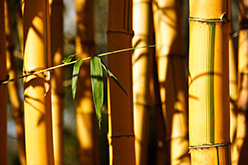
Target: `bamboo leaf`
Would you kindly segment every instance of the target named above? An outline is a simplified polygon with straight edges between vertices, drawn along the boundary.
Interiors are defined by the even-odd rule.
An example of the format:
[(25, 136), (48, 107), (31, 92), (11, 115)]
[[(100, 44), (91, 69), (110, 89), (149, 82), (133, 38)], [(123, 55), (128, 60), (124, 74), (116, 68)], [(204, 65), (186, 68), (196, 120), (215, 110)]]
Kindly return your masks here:
[(66, 57), (62, 60), (62, 63), (68, 63), (72, 61), (72, 59), (77, 55), (74, 54), (72, 55), (70, 55)]
[(101, 63), (102, 66), (107, 73), (114, 81), (121, 89), (127, 96), (127, 93), (125, 89), (123, 88), (119, 81), (109, 69), (104, 63)]
[(99, 57), (93, 56), (90, 61), (90, 66), (91, 78), (92, 90), (93, 98), (96, 114), (98, 121), (99, 128), (101, 127), (101, 123), (102, 113), (101, 113), (103, 105), (104, 90), (103, 81), (103, 74), (101, 64), (101, 60)]
[(80, 68), (80, 67), (82, 64), (84, 60), (82, 59), (78, 59), (76, 63), (75, 62), (73, 70), (72, 83), (72, 93), (73, 99), (75, 99), (77, 86), (78, 76)]

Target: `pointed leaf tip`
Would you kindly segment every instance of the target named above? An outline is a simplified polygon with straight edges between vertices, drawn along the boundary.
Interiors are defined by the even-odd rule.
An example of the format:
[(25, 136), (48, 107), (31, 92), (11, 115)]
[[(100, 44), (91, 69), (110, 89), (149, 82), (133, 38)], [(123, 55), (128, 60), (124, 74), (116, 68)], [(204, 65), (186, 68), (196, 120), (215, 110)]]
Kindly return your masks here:
[(120, 83), (119, 81), (109, 69), (104, 63), (101, 63), (102, 66), (107, 73), (114, 81), (121, 89), (126, 95), (127, 97), (127, 92), (126, 91)]
[(70, 55), (66, 57), (62, 60), (62, 63), (68, 63), (72, 61), (72, 59), (77, 55), (74, 54), (72, 55)]
[(84, 60), (82, 59), (78, 59), (76, 63), (74, 64), (72, 78), (72, 95), (73, 99), (75, 99), (77, 87), (78, 76), (80, 68)]
[(101, 126), (102, 112), (104, 92), (103, 78), (103, 74), (101, 64), (101, 60), (99, 57), (95, 56), (93, 56), (92, 58), (91, 56), (90, 63), (91, 81), (92, 88), (93, 100), (95, 108), (97, 118), (99, 127), (100, 128)]

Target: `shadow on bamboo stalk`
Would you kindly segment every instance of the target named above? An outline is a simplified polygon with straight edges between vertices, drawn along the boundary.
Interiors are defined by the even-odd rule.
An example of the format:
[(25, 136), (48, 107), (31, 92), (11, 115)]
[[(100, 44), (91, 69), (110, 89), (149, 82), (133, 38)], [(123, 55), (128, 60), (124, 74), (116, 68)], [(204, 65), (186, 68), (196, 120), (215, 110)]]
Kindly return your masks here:
[[(13, 113), (14, 119), (16, 126), (17, 137), (18, 151), (19, 160), (21, 165), (25, 165), (26, 163), (25, 146), (24, 125), (23, 116), (23, 112), (20, 98), (19, 93), (18, 82), (16, 81), (8, 84), (8, 89), (9, 97)], [(7, 69), (9, 76), (10, 79), (17, 77), (16, 68), (14, 58), (14, 47), (12, 32), (10, 22), (10, 17), (9, 15), (7, 2), (5, 0), (5, 27), (6, 35), (7, 41), (6, 39), (7, 46), (7, 50), (6, 54), (7, 58)]]

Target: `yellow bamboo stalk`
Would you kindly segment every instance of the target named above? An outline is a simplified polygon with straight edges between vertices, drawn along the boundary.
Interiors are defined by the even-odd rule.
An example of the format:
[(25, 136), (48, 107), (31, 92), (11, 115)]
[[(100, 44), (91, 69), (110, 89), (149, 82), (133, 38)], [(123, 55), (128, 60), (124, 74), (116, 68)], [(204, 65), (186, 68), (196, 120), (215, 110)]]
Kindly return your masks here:
[[(77, 110), (76, 118), (77, 120), (77, 133), (79, 144), (80, 164), (99, 164), (98, 156), (97, 141), (97, 124), (93, 102), (91, 87), (90, 72), (90, 65), (89, 61), (85, 61), (82, 65), (80, 69), (78, 83), (76, 100)], [(93, 1), (89, 0), (76, 0), (77, 24), (76, 48), (76, 52), (79, 58), (89, 57), (94, 54), (94, 47), (95, 49), (94, 40), (93, 15)]]
[[(133, 100), (134, 122), (135, 145), (136, 165), (141, 165), (139, 164), (146, 165), (147, 163), (147, 154), (149, 131), (150, 106), (149, 101), (149, 62), (148, 64), (149, 53), (148, 49), (144, 48), (145, 49), (139, 49), (134, 50), (133, 55)], [(149, 45), (150, 19), (149, 20), (150, 12), (150, 8), (151, 4), (150, 0), (142, 1), (144, 0), (133, 0), (133, 29), (135, 34), (132, 43), (133, 47), (136, 47)]]
[[(18, 150), (19, 160), (21, 165), (25, 165), (26, 163), (25, 150), (25, 144), (24, 127), (23, 114), (22, 110), (21, 101), (18, 93), (19, 91), (17, 80), (8, 84), (8, 88), (9, 98), (11, 105), (15, 122), (16, 126), (17, 138)], [(9, 79), (11, 79), (17, 77), (16, 68), (14, 58), (14, 46), (12, 32), (11, 30), (9, 14), (8, 9), (7, 3), (5, 0), (5, 28), (7, 39), (6, 43), (7, 47), (6, 55), (7, 61), (7, 70), (9, 75)]]
[(15, 13), (16, 18), (17, 28), (19, 40), (21, 51), (23, 54), (23, 44), (24, 46), (23, 41), (24, 43), (23, 36), (23, 21), (22, 17), (21, 4), (20, 5), (21, 1), (17, 1), (15, 2), (16, 4), (15, 9), (16, 15)]
[(165, 128), (163, 115), (161, 102), (159, 86), (157, 69), (157, 65), (154, 56), (150, 56), (152, 72), (151, 74), (152, 79), (150, 81), (151, 100), (151, 104), (154, 108), (156, 119), (156, 138), (157, 142), (156, 147), (156, 164), (159, 165), (163, 165), (169, 162), (170, 162), (170, 157), (167, 155), (166, 157), (165, 155), (169, 153), (170, 153), (170, 148), (166, 142), (166, 130)]
[[(108, 119), (109, 127), (108, 131), (109, 149), (109, 158), (110, 164), (128, 164), (130, 165), (135, 164), (135, 154), (133, 122), (133, 112), (132, 79), (132, 59), (131, 52), (124, 52), (108, 57), (108, 64), (110, 69), (115, 75), (123, 86), (127, 93), (127, 97), (115, 83), (112, 79), (108, 79), (108, 113), (109, 117)], [(110, 51), (127, 48), (131, 47), (132, 33), (132, 0), (122, 0), (118, 1), (114, 0), (110, 0), (109, 3), (108, 31), (107, 35), (108, 39), (108, 51)]]
[[(7, 144), (7, 86), (5, 85), (0, 85), (0, 90), (1, 94), (0, 99), (0, 113), (1, 111), (0, 120), (0, 139), (1, 143), (0, 152), (0, 164), (5, 165), (9, 164), (8, 163)], [(0, 81), (3, 81), (9, 78), (7, 77), (6, 60), (6, 51), (5, 34), (5, 30), (4, 13), (5, 9), (4, 8), (4, 4), (5, 0), (0, 0), (0, 45)]]
[[(26, 157), (27, 164), (43, 164), (41, 165), (50, 164), (54, 164), (53, 151), (52, 125), (51, 108), (51, 96), (50, 89), (45, 89), (44, 85), (49, 85), (49, 73), (47, 73), (46, 82), (45, 79), (44, 74), (40, 74), (34, 75), (24, 78), (24, 111), (25, 123)], [(47, 0), (39, 0), (35, 1), (31, 0), (23, 1), (23, 10), (24, 32), (24, 62), (23, 66), (24, 74), (28, 73), (49, 67), (51, 64), (49, 59), (50, 57), (50, 52), (49, 40), (50, 30), (48, 6), (49, 5)]]
[(237, 135), (236, 137), (237, 141), (237, 145), (239, 153), (238, 162), (240, 164), (247, 164), (248, 158), (248, 152), (247, 154), (248, 145), (247, 140), (248, 142), (248, 132), (247, 121), (248, 99), (248, 1), (246, 0), (240, 0), (239, 3), (240, 14), (239, 15), (239, 36), (238, 61), (239, 83), (239, 89), (238, 108), (239, 110), (237, 120)]
[(237, 71), (236, 59), (235, 52), (234, 43), (232, 35), (233, 31), (232, 29), (232, 25), (230, 23), (229, 48), (229, 86), (230, 104), (230, 140), (232, 144), (231, 145), (231, 150), (232, 164), (235, 165), (237, 162), (237, 155), (238, 153), (236, 139), (237, 121), (237, 110), (238, 90)]
[[(54, 161), (55, 165), (62, 165), (63, 163), (63, 111), (64, 87), (62, 81), (63, 83), (64, 77), (64, 71), (63, 67), (56, 69), (53, 71), (52, 82), (51, 80), (52, 103), (53, 133), (54, 155)], [(62, 63), (63, 57), (63, 4), (62, 0), (51, 0), (49, 1), (51, 12), (50, 16), (51, 24), (51, 48), (52, 62), (53, 66), (59, 65)]]
[(165, 141), (169, 144), (163, 144), (170, 148), (170, 153), (165, 154), (169, 157), (164, 160), (170, 161), (164, 163), (179, 164), (189, 164), (190, 162), (188, 152), (188, 142), (187, 135), (188, 131), (187, 126), (187, 88), (186, 77), (185, 58), (183, 50), (181, 29), (182, 7), (182, 1), (168, 0), (170, 1), (156, 0), (153, 4), (154, 20), (155, 34), (156, 44), (162, 44), (162, 47), (157, 47), (156, 51), (156, 55), (158, 68), (158, 76), (160, 87), (160, 92), (163, 112), (164, 122), (166, 130), (166, 137)]
[(230, 119), (229, 100), (228, 51), (228, 47), (229, 25), (228, 21), (230, 18), (230, 1), (226, 0), (214, 1), (202, 1), (190, 0), (190, 12), (189, 16), (190, 30), (189, 65), (189, 134), (191, 158), (191, 164), (231, 164), (230, 149)]

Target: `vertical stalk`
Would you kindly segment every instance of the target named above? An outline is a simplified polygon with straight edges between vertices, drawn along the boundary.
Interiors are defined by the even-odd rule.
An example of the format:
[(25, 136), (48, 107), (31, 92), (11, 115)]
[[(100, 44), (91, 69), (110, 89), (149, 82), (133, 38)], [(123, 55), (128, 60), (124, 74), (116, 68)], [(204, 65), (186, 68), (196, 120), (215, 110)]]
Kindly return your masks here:
[[(127, 92), (127, 96), (125, 95), (112, 79), (108, 79), (108, 111), (109, 119), (108, 117), (109, 127), (108, 132), (110, 164), (128, 164), (130, 165), (135, 164), (134, 132), (133, 127), (133, 107), (132, 84), (132, 59), (131, 52), (124, 52), (116, 55), (108, 56), (108, 65), (111, 70), (119, 80)], [(132, 0), (110, 0), (109, 5), (108, 36), (108, 51), (111, 51), (131, 47), (131, 42), (133, 33), (132, 28)]]
[[(7, 86), (1, 84), (0, 87), (0, 93), (1, 91), (0, 100), (0, 113), (1, 111), (0, 120), (0, 140), (1, 144), (0, 151), (0, 164), (5, 165), (9, 164), (8, 163), (7, 144)], [(0, 81), (4, 81), (4, 80), (8, 79), (6, 65), (6, 51), (5, 32), (4, 12), (5, 11), (4, 6), (4, 4), (5, 0), (0, 0), (0, 45)]]
[(164, 44), (156, 48), (156, 57), (158, 70), (158, 74), (160, 93), (161, 98), (164, 122), (165, 127), (166, 131), (166, 135), (165, 140), (167, 144), (162, 144), (168, 146), (170, 153), (166, 154), (167, 158), (164, 160), (167, 160), (166, 164), (190, 164), (188, 153), (188, 139), (187, 135), (188, 131), (187, 126), (187, 91), (185, 59), (183, 48), (182, 39), (181, 29), (182, 7), (182, 1), (168, 0), (170, 1), (156, 0), (153, 4), (154, 21), (155, 33), (156, 44)]
[(236, 59), (234, 47), (234, 43), (232, 35), (233, 32), (232, 25), (230, 22), (229, 42), (229, 86), (230, 104), (230, 135), (231, 149), (232, 165), (236, 164), (238, 160), (237, 159), (238, 153), (236, 140), (237, 122), (237, 110), (238, 90), (237, 71)]
[(248, 87), (248, 4), (247, 0), (240, 0), (239, 3), (240, 14), (239, 15), (239, 43), (238, 52), (239, 50), (238, 57), (238, 62), (239, 84), (239, 90), (238, 107), (237, 128), (237, 142), (238, 148), (240, 152), (238, 164), (247, 164), (248, 158), (247, 150), (248, 148), (248, 125), (247, 127), (248, 119)]
[[(16, 127), (17, 136), (18, 150), (19, 160), (21, 165), (26, 165), (25, 146), (24, 125), (22, 108), (20, 99), (19, 94), (18, 82), (16, 80), (15, 82), (11, 82), (8, 84), (8, 88), (9, 98), (13, 112), (13, 116), (15, 121)], [(6, 52), (7, 64), (7, 70), (9, 75), (9, 79), (11, 79), (17, 77), (16, 68), (14, 58), (14, 46), (12, 32), (10, 22), (9, 12), (8, 9), (7, 3), (5, 0), (5, 28), (7, 41), (6, 42), (7, 48)]]
[(21, 1), (16, 1), (15, 4), (15, 10), (16, 14), (15, 14), (17, 26), (17, 29), (19, 40), (21, 51), (22, 54), (23, 52), (23, 44), (24, 46), (23, 41), (24, 43), (23, 34), (23, 20), (21, 8)]
[[(143, 48), (145, 49), (134, 50), (133, 55), (133, 100), (134, 122), (135, 144), (136, 165), (143, 165), (147, 164), (147, 151), (148, 147), (149, 127), (150, 108), (149, 105), (149, 64), (148, 62), (149, 52), (147, 48)], [(136, 47), (149, 45), (149, 35), (150, 29), (149, 31), (150, 21), (149, 17), (150, 15), (150, 8), (151, 4), (150, 0), (144, 0), (146, 1), (138, 0), (133, 0), (133, 29), (135, 34), (132, 43), (133, 47)]]
[[(81, 67), (79, 74), (76, 103), (77, 105), (77, 112), (76, 116), (77, 122), (77, 134), (79, 143), (80, 155), (80, 164), (98, 164), (97, 135), (97, 124), (93, 102), (92, 94), (91, 90), (90, 69), (90, 65), (89, 61), (85, 61)], [(94, 50), (95, 46), (94, 41), (93, 15), (93, 1), (89, 0), (76, 0), (77, 24), (76, 48), (76, 52), (79, 58), (89, 57), (94, 54)]]
[(228, 50), (229, 24), (228, 22), (230, 18), (230, 1), (226, 0), (214, 1), (204, 1), (190, 0), (190, 12), (189, 16), (190, 34), (189, 63), (189, 134), (191, 158), (191, 164), (231, 164), (230, 151), (230, 121), (229, 98), (229, 93)]
[[(52, 99), (52, 103), (53, 133), (54, 155), (54, 159), (55, 165), (62, 165), (63, 163), (63, 105), (64, 87), (62, 81), (63, 83), (64, 77), (64, 71), (63, 67), (53, 70), (53, 74), (51, 84)], [(53, 66), (61, 64), (61, 63), (63, 59), (63, 4), (62, 0), (49, 0), (51, 12), (50, 18), (51, 22), (51, 50), (52, 60)]]
[[(48, 84), (50, 86), (48, 78), (49, 78), (49, 74), (47, 72), (47, 77), (45, 78), (44, 74), (40, 74), (34, 75), (24, 78), (24, 109), (25, 125), (25, 129), (27, 164), (54, 164), (53, 151), (52, 125), (51, 108), (51, 94), (49, 89), (45, 89), (44, 86)], [(49, 33), (49, 25), (48, 0), (38, 0), (36, 1), (30, 0), (23, 1), (24, 33), (24, 64), (23, 68), (24, 74), (32, 73), (32, 72), (37, 70), (44, 69), (50, 66), (49, 54), (49, 47), (50, 40)]]

